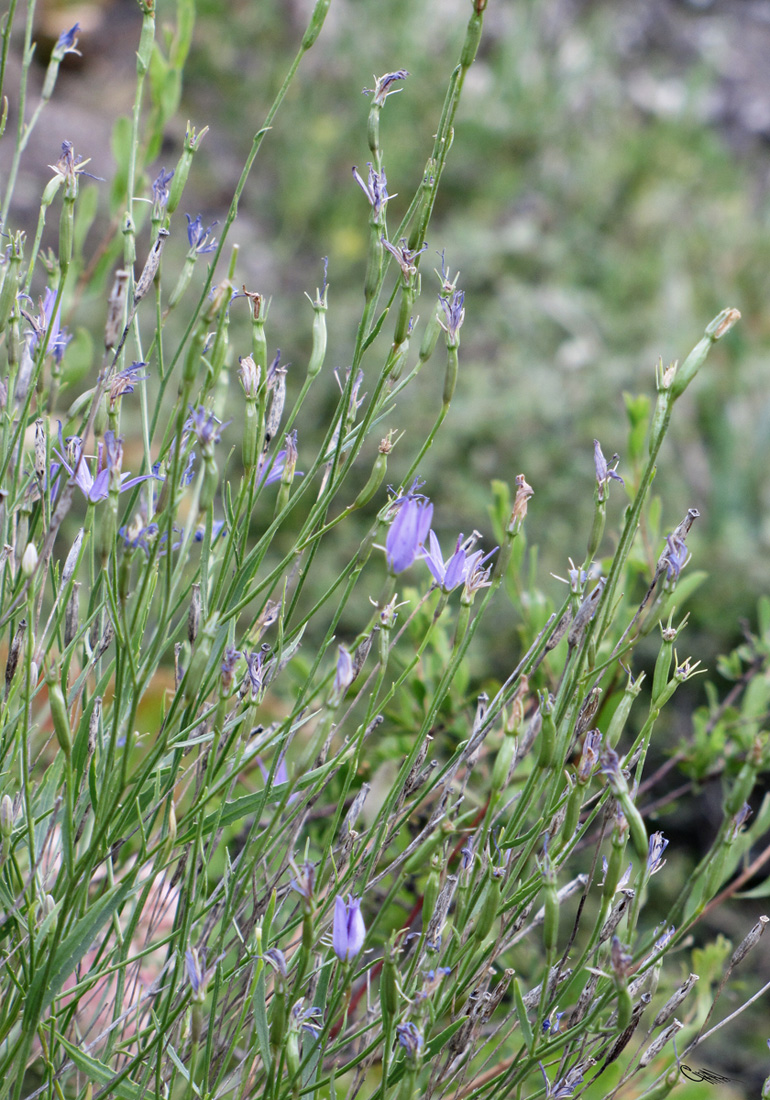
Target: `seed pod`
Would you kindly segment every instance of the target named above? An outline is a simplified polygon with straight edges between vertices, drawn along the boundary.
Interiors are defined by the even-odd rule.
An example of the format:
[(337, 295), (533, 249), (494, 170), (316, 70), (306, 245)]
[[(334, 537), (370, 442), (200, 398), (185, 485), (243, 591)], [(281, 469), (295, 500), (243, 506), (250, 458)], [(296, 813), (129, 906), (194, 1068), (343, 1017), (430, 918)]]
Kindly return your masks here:
[(483, 22), (480, 10), (474, 9), (468, 24), (466, 35), (460, 58), (460, 66), (464, 69), (468, 69), (472, 64), (475, 58), (481, 38)]
[(400, 1006), (400, 1000), (397, 982), (397, 968), (394, 953), (394, 946), (392, 942), (386, 948), (380, 980), (380, 1002), (383, 1021), (387, 1029), (393, 1021), (397, 1018)]
[(381, 240), (381, 230), (377, 224), (373, 224), (371, 228), (364, 287), (365, 299), (367, 303), (371, 301), (379, 288), (382, 270), (383, 256), (383, 246)]
[(309, 379), (315, 378), (321, 371), (326, 354), (327, 340), (326, 314), (327, 310), (327, 292), (328, 288), (324, 285), (323, 296), (319, 294), (313, 303), (314, 315), (311, 353), (308, 365), (307, 375)]
[(544, 887), (544, 907), (545, 911), (544, 922), (544, 944), (546, 952), (550, 955), (556, 950), (558, 942), (559, 918), (559, 901), (556, 886), (550, 875)]
[(5, 671), (5, 698), (7, 699), (14, 676), (16, 671), (27, 624), (25, 619), (21, 619), (18, 623), (10, 648)]
[(538, 766), (543, 769), (550, 767), (553, 761), (556, 739), (556, 728), (553, 713), (553, 700), (547, 692), (543, 692), (540, 697), (540, 711), (542, 719), (542, 725), (539, 737), (539, 745)]
[(505, 734), (494, 763), (490, 785), (493, 797), (500, 794), (507, 784), (509, 775), (516, 751), (517, 741), (516, 736)]
[(685, 981), (674, 993), (656, 1015), (653, 1022), (653, 1027), (658, 1027), (663, 1025), (673, 1014), (688, 994), (695, 982), (699, 980), (699, 975), (691, 973)]
[(489, 935), (496, 919), (500, 903), (500, 882), (492, 876), (491, 871), (487, 868), (487, 875), (477, 911), (478, 915), (474, 931), (475, 937), (480, 944)]
[(74, 228), (74, 212), (75, 194), (70, 194), (69, 187), (65, 192), (60, 219), (59, 232), (59, 269), (63, 277), (67, 272), (72, 258), (73, 250)]
[(166, 211), (170, 216), (177, 209), (191, 168), (193, 157), (209, 128), (205, 126), (198, 134), (188, 121), (182, 153), (173, 174), (167, 200)]
[(216, 461), (212, 454), (204, 456), (203, 478), (198, 503), (199, 513), (205, 513), (212, 507), (219, 481), (219, 473)]
[(142, 300), (149, 290), (155, 278), (159, 265), (164, 244), (169, 235), (168, 229), (161, 228), (147, 258), (144, 268), (134, 290), (134, 307)]
[(188, 617), (187, 631), (190, 644), (193, 645), (197, 637), (200, 625), (201, 607), (200, 583), (193, 583), (192, 586), (190, 607)]
[(447, 350), (447, 364), (442, 399), (442, 403), (445, 408), (451, 403), (457, 381), (459, 360), (457, 346), (449, 346)]
[(65, 612), (64, 637), (65, 648), (70, 645), (77, 633), (79, 625), (79, 593), (80, 583), (76, 581), (73, 585), (72, 593)]
[(757, 767), (750, 759), (745, 761), (740, 770), (725, 799), (724, 806), (726, 814), (733, 816), (738, 813), (751, 794), (755, 784), (757, 775)]
[(55, 734), (60, 747), (69, 761), (72, 751), (72, 738), (69, 717), (57, 669), (54, 665), (48, 669), (45, 677), (48, 688), (49, 705)]
[(311, 48), (317, 39), (323, 26), (327, 14), (329, 9), (331, 0), (317, 0), (309, 23), (302, 40), (301, 47), (304, 51)]
[(129, 272), (124, 269), (120, 269), (115, 272), (113, 284), (108, 300), (107, 318), (105, 325), (105, 348), (111, 351), (117, 344), (123, 331), (125, 320), (125, 311), (129, 276)]

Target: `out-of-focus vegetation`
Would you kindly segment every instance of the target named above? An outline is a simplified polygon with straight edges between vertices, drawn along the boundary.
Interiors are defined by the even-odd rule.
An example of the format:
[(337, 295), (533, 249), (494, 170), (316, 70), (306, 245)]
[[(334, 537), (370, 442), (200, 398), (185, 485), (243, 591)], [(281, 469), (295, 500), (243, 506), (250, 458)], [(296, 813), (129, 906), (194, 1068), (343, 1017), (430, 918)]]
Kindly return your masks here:
[[(486, 43), (470, 75), (457, 126), (457, 139), (429, 239), (433, 251), (452, 241), (447, 266), (460, 271), (467, 309), (457, 396), (448, 425), (420, 470), (435, 497), (450, 500), (463, 529), (483, 525), (486, 506), (478, 485), (524, 471), (536, 492), (530, 512), (529, 540), (539, 545), (542, 574), (565, 572), (567, 554), (580, 557), (590, 521), (593, 437), (600, 437), (606, 454), (618, 450), (626, 472), (627, 424), (622, 394), (652, 393), (654, 364), (684, 355), (705, 318), (727, 304), (740, 308), (744, 320), (735, 339), (721, 347), (683, 411), (658, 492), (663, 498), (663, 529), (671, 529), (690, 505), (702, 512), (691, 539), (696, 564), (709, 572), (705, 598), (693, 610), (695, 648), (709, 658), (735, 641), (741, 618), (753, 618), (756, 594), (767, 589), (770, 497), (765, 472), (770, 462), (770, 394), (767, 384), (767, 264), (770, 236), (761, 184), (762, 157), (755, 145), (736, 156), (732, 132), (715, 121), (725, 66), (741, 64), (719, 38), (719, 11), (682, 4), (572, 4), (538, 0), (504, 3), (489, 3)], [(462, 0), (406, 0), (383, 7), (376, 0), (333, 3), (324, 41), (297, 85), (248, 191), (243, 213), (255, 236), (244, 257), (264, 293), (291, 290), (296, 298), (297, 336), (286, 357), (301, 362), (309, 336), (300, 302), (328, 254), (330, 285), (338, 316), (354, 315), (366, 240), (360, 223), (350, 215), (361, 199), (349, 170), (367, 159), (361, 127), (373, 74), (404, 66), (412, 74), (383, 121), (383, 149), (390, 191), (409, 195), (430, 140), (429, 125), (442, 95), (441, 72)], [(228, 194), (228, 174), (282, 73), (303, 4), (236, 4), (225, 19), (217, 2), (202, 3), (186, 99), (197, 123), (214, 123), (199, 163), (208, 165), (208, 186)], [(440, 400), (441, 379), (429, 371), (421, 381), (423, 401), (399, 408), (393, 420), (401, 429), (432, 415)], [(344, 369), (349, 352), (344, 324), (330, 331), (331, 360)], [(658, 39), (664, 15), (674, 28), (668, 44), (644, 39), (657, 18)], [(694, 50), (708, 28), (714, 41), (710, 62)]]

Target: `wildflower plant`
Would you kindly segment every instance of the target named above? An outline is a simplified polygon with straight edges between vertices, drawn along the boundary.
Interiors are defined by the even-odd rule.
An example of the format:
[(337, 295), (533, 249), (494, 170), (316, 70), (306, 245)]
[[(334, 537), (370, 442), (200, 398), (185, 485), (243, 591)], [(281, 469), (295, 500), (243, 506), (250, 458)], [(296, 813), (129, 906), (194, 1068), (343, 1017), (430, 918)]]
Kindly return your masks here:
[[(40, 104), (26, 116), (32, 9), (28, 13), (15, 145), (3, 186), (2, 340), (0, 609), (6, 642), (0, 749), (0, 975), (0, 1097), (323, 1097), (666, 1096), (678, 1081), (678, 1060), (712, 1034), (720, 992), (762, 935), (764, 917), (728, 957), (716, 998), (690, 997), (698, 975), (681, 962), (693, 928), (746, 878), (735, 869), (770, 824), (766, 800), (750, 815), (754, 787), (769, 763), (765, 731), (770, 615), (763, 604), (759, 634), (725, 662), (739, 687), (724, 707), (714, 699), (676, 755), (691, 782), (722, 774), (725, 812), (712, 845), (661, 920), (648, 914), (649, 880), (664, 881), (673, 861), (668, 840), (645, 813), (645, 766), (662, 708), (700, 669), (680, 656), (694, 508), (667, 536), (653, 530), (652, 482), (676, 403), (739, 313), (722, 311), (681, 366), (660, 367), (646, 436), (632, 423), (628, 458), (608, 461), (595, 441), (596, 494), (585, 554), (575, 544), (563, 600), (551, 609), (536, 590), (524, 532), (533, 489), (524, 476), (492, 486), (493, 543), (456, 535), (451, 516), (437, 514), (418, 468), (453, 403), (461, 335), (474, 320), (442, 257), (437, 289), (425, 269), (427, 235), (464, 81), (481, 41), (486, 0), (473, 0), (422, 179), (393, 227), (380, 119), (395, 91), (410, 95), (404, 69), (377, 78), (360, 140), (368, 143), (368, 176), (354, 172), (350, 217), (368, 224), (362, 308), (338, 391), (326, 350), (332, 279), (310, 299), (311, 354), (291, 368), (270, 352), (269, 293), (245, 288), (233, 236), (241, 194), (296, 71), (322, 31), (330, 0), (316, 0), (287, 77), (254, 139), (218, 237), (179, 206), (206, 131), (188, 127), (173, 171), (154, 163), (166, 129), (173, 127), (194, 9), (180, 2), (175, 30), (158, 36), (154, 0), (142, 0), (134, 114), (120, 125), (126, 152), (108, 196), (118, 228), (92, 264), (78, 221), (85, 162), (66, 140), (43, 196), (33, 245), (14, 226), (14, 190), (31, 131), (54, 92), (60, 60), (77, 47), (77, 24), (55, 44)], [(505, 681), (478, 690), (467, 657), (490, 604), (510, 594), (523, 639)], [(104, 307), (103, 348), (81, 393), (61, 389), (81, 278)], [(418, 372), (444, 355), (441, 396), (425, 439), (399, 439), (395, 411)], [(601, 558), (613, 496), (628, 498), (611, 557)], [(318, 448), (307, 446), (315, 409), (337, 393)], [(58, 252), (42, 263), (43, 228), (59, 205)], [(652, 677), (639, 668), (639, 644), (660, 634)], [(166, 245), (187, 235), (179, 272)], [(393, 485), (386, 480), (396, 444), (403, 461)], [(437, 531), (457, 540), (445, 560)], [(15, 19), (6, 20), (1, 76)]]

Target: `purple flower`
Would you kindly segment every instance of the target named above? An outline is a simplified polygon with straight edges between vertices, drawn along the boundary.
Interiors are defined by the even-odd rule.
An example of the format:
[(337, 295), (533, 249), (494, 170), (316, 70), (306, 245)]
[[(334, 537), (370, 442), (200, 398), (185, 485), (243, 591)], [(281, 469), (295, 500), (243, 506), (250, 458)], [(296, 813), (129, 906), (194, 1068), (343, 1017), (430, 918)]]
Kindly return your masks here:
[(666, 537), (667, 547), (661, 558), (661, 565), (665, 565), (667, 581), (672, 582), (677, 581), (682, 570), (690, 560), (691, 556), (683, 537), (674, 534)]
[(241, 694), (245, 695), (250, 686), (251, 700), (256, 700), (263, 687), (264, 668), (263, 667), (266, 655), (269, 654), (269, 646), (264, 646), (261, 650), (243, 654), (247, 665), (247, 673), (241, 689)]
[(39, 312), (37, 318), (24, 313), (33, 326), (33, 330), (30, 340), (30, 351), (33, 355), (39, 344), (41, 339), (45, 338), (45, 354), (52, 353), (57, 364), (61, 362), (66, 348), (72, 338), (67, 329), (60, 326), (60, 308), (56, 310), (56, 315), (52, 316), (57, 293), (47, 287), (43, 298), (39, 303)]
[(77, 34), (80, 28), (78, 22), (74, 26), (67, 31), (61, 33), (56, 43), (52, 52), (52, 60), (61, 60), (68, 53), (74, 53), (80, 55), (80, 51), (77, 50)]
[(481, 550), (470, 553), (479, 536), (475, 533), (468, 539), (463, 542), (463, 534), (459, 535), (453, 555), (445, 561), (435, 532), (431, 530), (429, 534), (430, 551), (425, 553), (425, 560), (437, 584), (447, 593), (467, 581), (476, 571), (495, 551), (484, 557)]
[(427, 242), (418, 250), (408, 249), (406, 238), (401, 238), (397, 247), (390, 243), (386, 238), (382, 237), (383, 247), (392, 254), (400, 266), (406, 285), (410, 285), (410, 281), (417, 271), (415, 260), (420, 254), (428, 249)]
[(600, 730), (591, 730), (586, 734), (577, 771), (578, 782), (586, 783), (590, 777), (598, 761), (602, 737)]
[(414, 1023), (409, 1022), (396, 1025), (396, 1031), (399, 1043), (406, 1051), (409, 1057), (414, 1058), (422, 1048), (424, 1040), (422, 1035)]
[(361, 951), (364, 943), (366, 932), (363, 918), (360, 912), (360, 899), (349, 895), (347, 904), (341, 896), (336, 896), (332, 936), (334, 952), (341, 961), (346, 962), (352, 961)]
[(168, 201), (169, 193), (168, 185), (171, 181), (174, 175), (174, 170), (166, 173), (165, 168), (161, 168), (159, 173), (152, 185), (152, 190), (154, 210), (154, 214), (159, 217), (166, 206)]
[[(272, 462), (266, 462), (262, 467), (257, 477), (257, 486), (269, 485), (282, 480), (283, 475), (286, 465), (288, 453), (287, 449), (282, 449), (275, 454)], [(295, 476), (303, 476), (303, 471), (295, 471)]]
[(205, 966), (201, 964), (197, 949), (193, 948), (185, 951), (185, 963), (188, 980), (191, 986), (193, 1000), (200, 1003), (205, 999), (205, 987), (206, 983)]
[[(599, 501), (604, 501), (606, 494), (606, 489), (610, 480), (612, 479), (624, 484), (622, 477), (616, 473), (615, 466), (609, 467), (605, 458), (598, 440), (594, 440), (594, 453), (595, 471), (598, 490), (598, 497)], [(616, 465), (618, 460), (618, 456), (614, 455), (612, 460)]]
[(236, 663), (242, 654), (232, 646), (227, 646), (225, 650), (221, 665), (222, 685), (223, 689), (227, 694), (231, 690)]
[(374, 94), (374, 105), (382, 107), (389, 96), (398, 92), (403, 89), (390, 89), (390, 85), (396, 81), (400, 81), (406, 79), (410, 75), (408, 71), (402, 69), (392, 72), (386, 74), (381, 77), (375, 77), (375, 89), (363, 89), (364, 94)]
[(464, 291), (455, 291), (451, 298), (439, 296), (439, 303), (445, 315), (446, 324), (439, 319), (439, 323), (447, 334), (449, 344), (456, 346), (459, 341), (459, 330), (464, 320), (465, 312), (463, 307), (464, 299)]
[(582, 1065), (578, 1064), (563, 1077), (555, 1082), (550, 1093), (548, 1094), (551, 1100), (563, 1100), (563, 1098), (571, 1097), (575, 1090), (583, 1081)]
[[(138, 527), (121, 526), (118, 532), (124, 541), (124, 550), (133, 551), (137, 549), (142, 549), (146, 555), (150, 556), (152, 546), (158, 537), (159, 527), (155, 521), (144, 526)], [(168, 533), (164, 531), (159, 540), (160, 545), (159, 556), (163, 556), (166, 552), (165, 548), (168, 538)], [(172, 543), (172, 549), (178, 549), (181, 545), (181, 541)], [(175, 533), (182, 533), (175, 524), (173, 528)]]
[(363, 179), (354, 166), (352, 170), (355, 179), (364, 192), (373, 210), (375, 219), (379, 218), (385, 207), (389, 198), (394, 196), (389, 196), (387, 190), (387, 182), (384, 170), (379, 173), (374, 169), (371, 163), (369, 163), (368, 184)]
[[(225, 525), (225, 521), (218, 521), (214, 520), (212, 524), (211, 542), (213, 543), (221, 534), (227, 534), (227, 529)], [(202, 542), (205, 534), (205, 525), (201, 524), (196, 529), (194, 536), (194, 541), (198, 542)]]
[(650, 875), (654, 874), (664, 866), (666, 860), (662, 858), (663, 853), (668, 845), (669, 841), (665, 839), (662, 832), (658, 831), (651, 835), (649, 839), (649, 852), (647, 860), (647, 870)]
[(542, 1029), (543, 1033), (551, 1032), (553, 1034), (559, 1033), (560, 1020), (565, 1014), (563, 1011), (554, 1013), (552, 1017), (547, 1017), (542, 1024)]
[(87, 463), (81, 456), (82, 444), (80, 440), (75, 440), (74, 449), (71, 466), (66, 459), (61, 424), (59, 422), (59, 442), (61, 450), (56, 452), (63, 466), (71, 476), (75, 476), (75, 483), (90, 503), (95, 503), (108, 497), (111, 486), (121, 493), (146, 480), (151, 479), (162, 480), (154, 473), (131, 478), (130, 472), (121, 473), (122, 455), (122, 439), (110, 431), (105, 432), (104, 441), (99, 443), (95, 469), (93, 473)]
[(217, 223), (215, 220), (209, 227), (204, 229), (202, 225), (202, 218), (200, 214), (193, 220), (187, 213), (188, 227), (187, 231), (190, 248), (198, 255), (214, 252), (217, 246), (217, 241), (212, 238), (209, 242), (209, 236)]
[(116, 373), (111, 379), (109, 393), (110, 404), (114, 407), (116, 401), (126, 393), (133, 393), (135, 384), (150, 377), (148, 373), (140, 373), (142, 369), (148, 365), (144, 362), (136, 361), (129, 367)]
[(218, 430), (224, 428), (233, 421), (228, 421), (223, 424), (214, 414), (201, 405), (197, 408), (189, 406), (191, 415), (184, 424), (185, 431), (195, 433), (201, 447), (210, 447), (219, 442), (221, 437)]
[(303, 1007), (303, 999), (300, 999), (294, 1006), (291, 1013), (292, 1019), (298, 1027), (308, 1032), (316, 1039), (320, 1034), (323, 1021), (323, 1016), (321, 1008), (317, 1006), (307, 1007)]
[(419, 483), (415, 481), (410, 491), (394, 502), (400, 506), (390, 526), (386, 540), (386, 557), (388, 565), (393, 573), (400, 573), (410, 566), (423, 550), (423, 544), (429, 533), (433, 514), (433, 506), (425, 496), (416, 492)]

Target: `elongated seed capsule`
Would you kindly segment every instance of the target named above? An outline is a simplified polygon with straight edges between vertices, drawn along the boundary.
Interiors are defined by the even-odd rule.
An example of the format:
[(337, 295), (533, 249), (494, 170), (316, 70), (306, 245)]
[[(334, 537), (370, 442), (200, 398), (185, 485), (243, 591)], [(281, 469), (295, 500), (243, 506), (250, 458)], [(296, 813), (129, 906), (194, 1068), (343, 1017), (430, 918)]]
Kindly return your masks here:
[(675, 401), (684, 392), (703, 364), (713, 344), (729, 332), (741, 317), (740, 313), (737, 309), (728, 308), (721, 311), (707, 326), (702, 338), (688, 356), (677, 372), (671, 387), (672, 396)]
[(427, 863), (441, 847), (447, 838), (442, 828), (435, 828), (423, 841), (406, 861), (404, 865), (405, 874), (418, 874), (423, 871)]
[(23, 235), (18, 233), (13, 236), (9, 255), (4, 266), (4, 276), (0, 293), (0, 333), (4, 330), (8, 322), (14, 314), (18, 317), (18, 305), (16, 301), (19, 288), (20, 267), (23, 256)]
[(188, 178), (194, 155), (197, 151), (203, 138), (208, 131), (207, 125), (198, 134), (188, 121), (182, 152), (173, 174), (167, 200), (166, 209), (170, 216), (178, 207), (186, 183)]
[(185, 358), (182, 375), (182, 383), (190, 385), (194, 381), (199, 370), (205, 341), (205, 332), (200, 326), (195, 332), (189, 345)]
[(481, 38), (483, 22), (481, 11), (476, 8), (470, 18), (466, 32), (466, 37), (463, 46), (460, 58), (460, 64), (463, 69), (468, 69), (475, 59)]
[(440, 859), (438, 855), (433, 855), (431, 862), (431, 868), (423, 892), (422, 916), (423, 926), (426, 927), (433, 916), (440, 889)]
[(747, 759), (742, 766), (724, 801), (725, 812), (730, 815), (737, 814), (751, 794), (755, 784), (758, 772), (756, 766), (751, 759)]
[(68, 188), (65, 192), (60, 219), (59, 232), (59, 267), (62, 277), (67, 273), (73, 254), (74, 226), (74, 214), (75, 194), (70, 195)]
[(538, 763), (539, 767), (544, 769), (550, 767), (553, 761), (557, 733), (553, 713), (553, 701), (549, 693), (543, 692), (540, 696), (540, 712), (542, 719), (542, 724), (538, 740), (539, 750)]
[(286, 397), (286, 367), (277, 367), (274, 374), (271, 402), (265, 425), (265, 445), (268, 445), (275, 436), (279, 429)]
[(278, 1059), (283, 1042), (286, 1023), (286, 998), (285, 991), (282, 986), (277, 983), (271, 1002), (270, 1044), (274, 1058)]
[(380, 981), (380, 1003), (382, 1015), (386, 1028), (395, 1020), (399, 1012), (400, 1004), (397, 981), (397, 968), (394, 953), (394, 946), (392, 940), (386, 947)]
[(149, 290), (153, 282), (158, 269), (164, 244), (169, 235), (169, 231), (164, 228), (160, 228), (156, 239), (151, 249), (139, 280), (136, 285), (134, 293), (134, 302), (135, 306), (142, 300)]
[(302, 40), (301, 47), (304, 50), (308, 50), (313, 46), (319, 35), (322, 28), (329, 9), (331, 0), (317, 0), (309, 23)]
[(77, 635), (79, 624), (79, 596), (80, 582), (74, 582), (70, 599), (68, 602), (65, 614), (64, 635), (64, 639), (65, 647), (69, 645)]
[(580, 785), (573, 784), (567, 803), (565, 816), (561, 829), (561, 836), (563, 844), (569, 843), (575, 834), (579, 824), (582, 805), (583, 792)]
[(629, 676), (624, 693), (611, 719), (606, 736), (606, 744), (613, 749), (617, 744), (624, 728), (634, 701), (640, 693), (645, 674), (641, 674), (635, 681)]
[(655, 665), (651, 697), (653, 706), (660, 706), (660, 701), (668, 684), (673, 654), (673, 645), (678, 632), (668, 627), (662, 629), (662, 641)]
[(399, 347), (410, 334), (411, 329), (416, 291), (413, 285), (402, 286), (399, 310), (394, 331), (393, 342), (394, 347)]
[(326, 325), (327, 295), (328, 287), (324, 286), (323, 295), (318, 297), (312, 303), (314, 311), (311, 354), (308, 364), (307, 374), (308, 378), (313, 379), (320, 373), (324, 362), (327, 344), (327, 329)]
[(216, 461), (213, 456), (208, 455), (204, 457), (203, 477), (198, 504), (199, 512), (202, 513), (206, 512), (211, 508), (219, 482), (219, 473)]
[(55, 734), (60, 747), (69, 761), (72, 751), (72, 737), (68, 713), (57, 669), (55, 666), (51, 666), (46, 673), (46, 683), (48, 687), (48, 694), (50, 710)]
[(389, 437), (380, 441), (377, 457), (366, 483), (360, 491), (350, 507), (353, 510), (364, 506), (369, 503), (383, 482), (387, 469), (388, 456), (392, 448), (392, 444)]
[(492, 929), (498, 913), (501, 898), (500, 889), (500, 882), (492, 874), (489, 867), (477, 910), (478, 914), (474, 930), (474, 936), (480, 944), (488, 936)]
[(448, 407), (454, 394), (458, 373), (459, 360), (457, 346), (447, 348), (447, 363), (443, 390), (442, 401), (444, 408)]
[(372, 224), (370, 228), (370, 236), (364, 287), (365, 298), (367, 302), (371, 301), (379, 288), (382, 270), (383, 258), (383, 246), (381, 240), (381, 227), (377, 224)]
[(109, 350), (116, 346), (124, 329), (129, 272), (124, 269), (120, 269), (115, 272), (112, 288), (108, 300), (107, 318), (105, 325), (105, 348)]
[(745, 957), (757, 944), (770, 918), (762, 915), (733, 953), (731, 957), (729, 965), (730, 969), (738, 965)]
[(556, 950), (558, 942), (559, 918), (559, 901), (555, 881), (549, 876), (544, 888), (544, 913), (543, 934), (545, 950), (549, 955)]
[(687, 996), (691, 988), (699, 979), (699, 975), (691, 973), (685, 981), (674, 993), (656, 1015), (653, 1022), (653, 1027), (663, 1026)]
[(513, 762), (517, 744), (516, 736), (505, 734), (494, 763), (490, 785), (493, 797), (500, 794), (507, 785), (509, 773)]
[(626, 843), (624, 833), (619, 829), (615, 829), (612, 838), (611, 850), (604, 877), (603, 899), (607, 901), (612, 899), (618, 887), (621, 875), (624, 860)]
[(192, 646), (195, 642), (199, 631), (201, 612), (201, 606), (200, 583), (192, 583), (191, 597), (187, 628), (188, 640)]
[(649, 850), (648, 835), (641, 815), (628, 793), (625, 797), (620, 799), (620, 803), (628, 824), (631, 838), (634, 849), (640, 860), (646, 861)]

